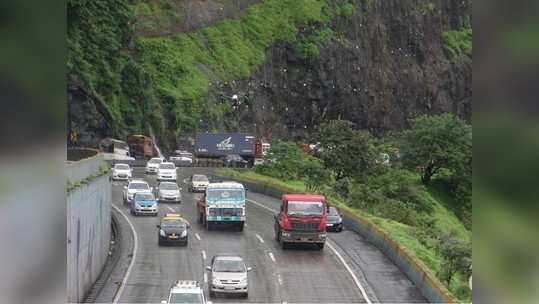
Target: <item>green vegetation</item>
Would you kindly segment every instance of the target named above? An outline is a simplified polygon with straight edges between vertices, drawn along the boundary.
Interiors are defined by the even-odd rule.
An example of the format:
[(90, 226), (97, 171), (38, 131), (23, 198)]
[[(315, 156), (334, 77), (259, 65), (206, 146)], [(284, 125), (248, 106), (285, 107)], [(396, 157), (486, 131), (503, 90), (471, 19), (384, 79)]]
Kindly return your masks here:
[(324, 29), (317, 30), (312, 33), (299, 38), (296, 44), (296, 48), (301, 57), (305, 59), (315, 59), (319, 58), (320, 54), (319, 46), (331, 40), (334, 36), (334, 32), (329, 28), (322, 28)]
[(184, 20), (185, 16), (181, 14), (186, 10), (180, 5), (180, 1), (161, 0), (157, 1), (151, 1), (137, 0), (131, 5), (135, 16), (134, 31), (144, 33), (148, 32), (152, 33), (156, 31), (168, 28)]
[(453, 61), (456, 61), (463, 56), (467, 56), (471, 58), (473, 49), (472, 46), (473, 45), (472, 38), (472, 28), (465, 28), (459, 31), (448, 31), (443, 33), (442, 37), (444, 44), (445, 49), (448, 53), (450, 57)]
[(339, 15), (349, 20), (352, 19), (353, 16), (355, 12), (355, 7), (352, 3), (346, 2), (339, 6)]
[[(113, 1), (99, 0), (92, 1), (70, 0), (66, 3), (68, 7), (67, 34), (68, 53), (67, 62), (68, 75), (72, 81), (81, 83), (98, 109), (111, 124), (113, 136), (122, 137), (131, 132), (140, 132), (144, 129), (147, 122), (153, 123), (157, 130), (162, 129), (161, 115), (154, 96), (149, 76), (134, 59), (126, 45), (133, 39), (130, 24), (133, 17), (129, 6), (126, 0)], [(152, 112), (147, 112), (147, 108), (152, 108)]]
[[(269, 0), (249, 8), (245, 16), (237, 20), (224, 21), (194, 33), (180, 33), (170, 37), (140, 38), (137, 42), (137, 48), (144, 68), (148, 71), (165, 106), (172, 110), (168, 128), (175, 130), (194, 130), (205, 114), (204, 109), (209, 99), (209, 90), (212, 83), (236, 78), (247, 77), (253, 69), (264, 61), (266, 48), (277, 41), (295, 41), (299, 26), (315, 23), (327, 22), (329, 18), (324, 0)], [(322, 39), (328, 32), (322, 32), (315, 39)], [(211, 114), (219, 116), (227, 112), (219, 111)]]
[[(252, 171), (224, 170), (220, 173), (240, 179), (266, 183), (291, 192), (317, 192), (325, 194), (332, 204), (371, 220), (420, 260), (462, 301), (470, 301), (471, 297), (467, 284), (471, 259), (471, 233), (464, 223), (471, 223), (471, 216), (463, 218), (462, 209), (471, 210), (470, 196), (465, 200), (454, 191), (452, 173), (461, 171), (460, 167), (471, 166), (464, 156), (471, 152), (471, 131), (465, 123), (447, 115), (416, 118), (413, 128), (405, 131), (396, 139), (375, 139), (366, 131), (354, 130), (349, 122), (334, 121), (323, 124), (318, 128), (320, 144), (315, 156), (307, 154), (294, 144), (281, 142), (273, 145), (263, 165), (258, 166)], [(447, 151), (451, 151), (453, 160), (445, 163), (444, 174), (438, 174), (425, 186), (423, 172), (417, 172), (409, 162), (413, 160), (422, 160), (423, 153), (410, 148), (414, 145), (421, 146), (432, 156), (442, 156), (444, 160), (448, 158)], [(379, 159), (379, 151), (387, 151), (392, 141), (400, 146), (404, 157), (402, 165), (398, 157), (389, 164), (383, 164)], [(425, 146), (417, 137), (433, 142), (435, 146)], [(429, 122), (438, 122), (440, 126), (432, 126)], [(427, 163), (438, 163), (428, 158)]]

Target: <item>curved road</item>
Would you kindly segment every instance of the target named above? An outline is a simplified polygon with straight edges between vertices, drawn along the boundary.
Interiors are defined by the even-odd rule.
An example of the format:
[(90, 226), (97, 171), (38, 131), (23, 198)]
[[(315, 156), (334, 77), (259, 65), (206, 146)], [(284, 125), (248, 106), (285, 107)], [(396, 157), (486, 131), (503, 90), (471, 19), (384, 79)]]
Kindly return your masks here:
[[(208, 173), (212, 170), (208, 168), (178, 168), (178, 183), (182, 189), (182, 204), (162, 203), (159, 207), (159, 217), (132, 217), (122, 202), (122, 183), (113, 182), (113, 203), (131, 222), (137, 237), (137, 251), (133, 266), (119, 296), (119, 303), (157, 303), (167, 297), (171, 283), (178, 279), (206, 281), (204, 270), (213, 255), (227, 253), (240, 254), (253, 269), (249, 274), (249, 296), (247, 300), (230, 296), (211, 298), (212, 303), (230, 302), (289, 303), (355, 303), (378, 302), (426, 302), (413, 285), (383, 254), (365, 242), (355, 233), (347, 231), (330, 235), (329, 245), (322, 252), (310, 246), (286, 250), (282, 250), (274, 240), (273, 229), (273, 214), (278, 208), (280, 201), (260, 194), (248, 193), (246, 229), (242, 232), (230, 231), (207, 231), (196, 222), (196, 199), (200, 194), (189, 193), (184, 182), (194, 172)], [(187, 247), (173, 246), (157, 246), (157, 225), (161, 216), (172, 212), (179, 212), (192, 223)], [(157, 183), (154, 175), (144, 175), (143, 168), (134, 168), (134, 178), (143, 178), (154, 187)], [(207, 295), (207, 283), (205, 289)]]

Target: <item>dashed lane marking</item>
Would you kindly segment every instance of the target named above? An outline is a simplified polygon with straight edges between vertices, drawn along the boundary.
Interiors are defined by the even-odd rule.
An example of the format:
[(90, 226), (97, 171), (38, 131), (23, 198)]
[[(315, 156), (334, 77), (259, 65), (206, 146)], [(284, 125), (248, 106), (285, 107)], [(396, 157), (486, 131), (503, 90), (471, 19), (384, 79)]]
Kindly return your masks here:
[(128, 279), (133, 267), (136, 257), (138, 249), (138, 236), (135, 229), (133, 225), (129, 219), (119, 208), (114, 205), (111, 206), (116, 209), (126, 220), (130, 227), (133, 233), (134, 241), (132, 256), (130, 263), (126, 272), (119, 288), (114, 298), (112, 303), (114, 304), (118, 303), (119, 300), (122, 294)]
[(261, 243), (265, 243), (265, 242), (262, 237), (258, 234), (255, 234), (255, 235)]
[(205, 259), (207, 258), (205, 250), (202, 250), (202, 256), (203, 260), (207, 260)]
[(208, 277), (207, 273), (204, 273), (204, 283), (207, 283), (208, 281)]
[(199, 234), (197, 233), (195, 233), (195, 237), (198, 238), (196, 239), (200, 241), (201, 239)]
[[(331, 250), (337, 257), (349, 273), (351, 276), (354, 282), (359, 289), (367, 304), (372, 304), (366, 293), (365, 289), (353, 271), (350, 267), (346, 262), (342, 256), (334, 247), (330, 242), (328, 239), (326, 242), (328, 246)], [(246, 201), (250, 202), (256, 205), (273, 213), (277, 212), (276, 211), (260, 203), (250, 199), (246, 199)]]
[[(282, 278), (280, 274), (278, 274), (277, 278), (278, 280), (278, 282), (281, 286), (283, 283), (283, 282)], [(282, 302), (285, 303), (287, 302)]]
[(269, 252), (268, 254), (271, 260), (272, 260), (275, 264), (276, 260), (272, 252)]
[(166, 206), (168, 210), (169, 209), (171, 212), (175, 212), (175, 211), (171, 206)]

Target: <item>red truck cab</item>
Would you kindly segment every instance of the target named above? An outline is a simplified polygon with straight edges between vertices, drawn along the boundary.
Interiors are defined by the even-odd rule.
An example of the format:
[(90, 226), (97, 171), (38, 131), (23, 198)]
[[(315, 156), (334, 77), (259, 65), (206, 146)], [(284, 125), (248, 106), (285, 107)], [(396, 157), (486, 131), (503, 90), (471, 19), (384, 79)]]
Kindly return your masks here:
[(274, 227), (276, 240), (281, 244), (282, 248), (286, 248), (287, 244), (292, 243), (313, 243), (317, 245), (319, 249), (323, 249), (326, 239), (327, 209), (327, 203), (325, 197), (321, 195), (301, 194), (283, 194), (282, 201), (279, 213), (275, 217), (275, 223)]

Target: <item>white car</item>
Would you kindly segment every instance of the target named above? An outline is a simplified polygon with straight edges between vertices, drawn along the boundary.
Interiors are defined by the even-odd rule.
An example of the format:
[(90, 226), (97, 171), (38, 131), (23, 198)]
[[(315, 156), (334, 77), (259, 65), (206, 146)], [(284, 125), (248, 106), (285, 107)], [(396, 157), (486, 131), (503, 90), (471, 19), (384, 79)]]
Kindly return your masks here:
[(136, 193), (147, 193), (152, 194), (152, 190), (153, 190), (146, 181), (142, 180), (130, 180), (127, 186), (124, 186), (123, 197), (123, 198), (124, 203), (131, 203), (133, 200)]
[(132, 176), (132, 170), (128, 164), (124, 164), (118, 163), (120, 164), (115, 164), (112, 170), (112, 179), (115, 180), (128, 180), (133, 177)]
[(207, 176), (205, 175), (197, 174), (193, 174), (195, 175), (192, 175), (188, 185), (190, 193), (191, 192), (197, 192), (195, 191), (203, 192), (205, 191), (209, 184), (209, 180)]
[(179, 162), (183, 164), (185, 164), (192, 165), (193, 161), (193, 154), (186, 151), (176, 151), (174, 155), (170, 156), (169, 159), (171, 161)]
[(216, 293), (229, 293), (240, 294), (248, 298), (248, 272), (252, 270), (252, 268), (246, 266), (242, 258), (238, 256), (218, 256), (220, 255), (212, 257), (212, 265), (205, 268), (210, 272), (209, 285), (210, 297), (214, 297)]
[(169, 181), (175, 181), (177, 180), (177, 176), (176, 167), (174, 163), (168, 162), (164, 162), (160, 164), (159, 165), (157, 171), (157, 180), (160, 181), (164, 181), (162, 180)]
[(205, 304), (206, 302), (204, 295), (203, 290), (198, 281), (179, 280), (172, 285), (170, 291), (169, 295), (168, 300), (161, 301), (162, 304), (185, 303), (196, 303)]
[(181, 188), (174, 182), (162, 182), (158, 184), (156, 192), (157, 192), (156, 196), (158, 201), (161, 202), (176, 202), (180, 203), (181, 201)]
[(158, 169), (160, 164), (165, 161), (161, 158), (152, 158), (146, 163), (145, 173), (156, 173)]

